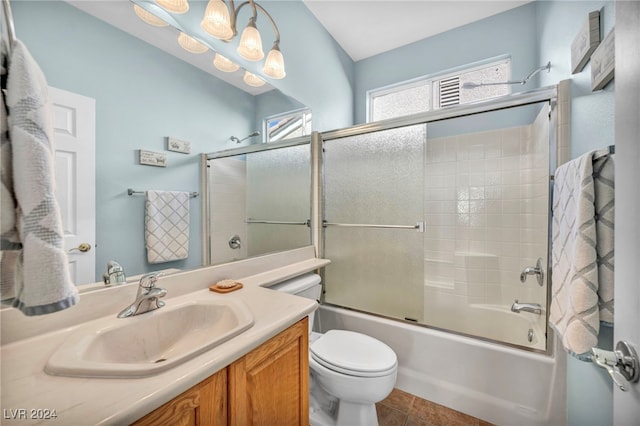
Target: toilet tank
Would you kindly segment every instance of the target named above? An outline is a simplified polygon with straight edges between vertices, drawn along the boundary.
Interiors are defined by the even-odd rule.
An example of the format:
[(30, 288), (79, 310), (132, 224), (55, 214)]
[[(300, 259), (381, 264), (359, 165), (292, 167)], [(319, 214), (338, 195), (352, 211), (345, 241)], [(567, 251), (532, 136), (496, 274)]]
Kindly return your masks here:
[(269, 287), (271, 289), (303, 297), (314, 300), (319, 300), (321, 289), (321, 280), (320, 276), (314, 273), (308, 273), (282, 282), (281, 282)]
[[(320, 276), (314, 273), (309, 273), (287, 280), (269, 287), (270, 289), (296, 295), (299, 296), (314, 300), (319, 300), (321, 293), (321, 280)], [(312, 312), (309, 316), (309, 329), (310, 333), (313, 325), (314, 313)]]

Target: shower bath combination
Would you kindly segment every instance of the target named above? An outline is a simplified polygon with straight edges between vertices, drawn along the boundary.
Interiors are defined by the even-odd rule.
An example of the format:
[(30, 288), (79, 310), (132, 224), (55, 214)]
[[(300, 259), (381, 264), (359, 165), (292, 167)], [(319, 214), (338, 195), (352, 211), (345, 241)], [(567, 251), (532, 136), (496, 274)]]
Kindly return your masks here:
[[(463, 105), (378, 123), (376, 128), (365, 125), (267, 144), (251, 145), (204, 155), (206, 179), (216, 189), (234, 177), (245, 195), (234, 231), (242, 237), (247, 256), (314, 244), (320, 257), (332, 260), (325, 269), (323, 302), (318, 312), (320, 330), (342, 328), (373, 336), (404, 356), (398, 372), (398, 384), (411, 393), (435, 402), (455, 399), (461, 408), (498, 423), (535, 425), (560, 423), (565, 413), (557, 393), (562, 389), (554, 345), (548, 345), (547, 314), (549, 288), (547, 284), (549, 207), (549, 170), (555, 169), (557, 110), (557, 87), (550, 87), (497, 98), (482, 103)], [(216, 231), (229, 225), (213, 211), (202, 248), (214, 264), (226, 261), (222, 254), (235, 258), (239, 254), (228, 247), (228, 232), (216, 240)], [(225, 204), (228, 191), (212, 191), (210, 199), (213, 205)], [(496, 378), (504, 385), (490, 390), (485, 385)], [(520, 386), (523, 381), (535, 383), (535, 389)], [(287, 197), (269, 196), (276, 189)], [(499, 368), (486, 368), (486, 359)], [(465, 364), (466, 369), (445, 367)]]
[(241, 139), (237, 138), (239, 137), (231, 136), (229, 140), (234, 141), (238, 144), (250, 138), (255, 137), (260, 135), (260, 133), (259, 131), (255, 131)]

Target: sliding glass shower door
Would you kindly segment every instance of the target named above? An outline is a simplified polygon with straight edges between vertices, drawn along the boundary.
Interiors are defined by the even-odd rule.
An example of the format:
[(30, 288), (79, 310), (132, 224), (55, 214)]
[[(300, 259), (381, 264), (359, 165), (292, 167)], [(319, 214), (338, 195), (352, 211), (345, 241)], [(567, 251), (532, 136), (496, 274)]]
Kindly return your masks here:
[[(546, 350), (548, 237), (549, 233), (549, 188), (551, 117), (550, 103), (546, 101), (431, 121), (420, 124), (324, 140), (324, 256), (333, 262), (325, 268), (325, 303), (398, 319), (414, 321), (426, 326), (542, 351)], [(539, 260), (541, 266), (537, 275), (520, 275), (523, 270), (535, 271)]]
[(423, 242), (422, 233), (424, 181), (424, 161), (426, 134), (426, 125), (417, 125), (331, 140), (324, 142), (325, 256), (333, 262), (325, 270), (326, 302), (396, 318), (423, 321)]

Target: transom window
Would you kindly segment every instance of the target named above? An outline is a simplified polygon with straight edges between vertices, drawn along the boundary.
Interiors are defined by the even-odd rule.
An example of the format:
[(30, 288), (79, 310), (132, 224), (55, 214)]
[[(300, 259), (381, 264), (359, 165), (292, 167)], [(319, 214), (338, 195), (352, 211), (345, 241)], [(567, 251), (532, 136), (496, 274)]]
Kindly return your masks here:
[(265, 139), (264, 142), (274, 142), (306, 135), (311, 134), (312, 114), (310, 109), (305, 108), (271, 116), (264, 119), (263, 122)]
[(510, 81), (510, 58), (470, 67), (453, 72), (448, 72), (417, 79), (374, 90), (368, 92), (368, 122), (392, 118), (462, 104), (483, 100), (511, 93), (511, 88), (509, 84), (490, 84)]

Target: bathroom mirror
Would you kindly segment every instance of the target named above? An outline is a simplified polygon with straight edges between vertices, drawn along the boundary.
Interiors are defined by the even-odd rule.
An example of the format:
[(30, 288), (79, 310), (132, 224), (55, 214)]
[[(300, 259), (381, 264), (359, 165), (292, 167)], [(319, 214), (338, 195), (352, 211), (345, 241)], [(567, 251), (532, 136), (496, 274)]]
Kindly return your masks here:
[[(95, 211), (96, 235), (91, 250), (95, 256), (95, 277), (76, 284), (92, 283), (101, 280), (109, 260), (120, 262), (128, 277), (159, 269), (190, 269), (202, 266), (201, 245), (201, 221), (200, 154), (262, 142), (263, 118), (305, 108), (303, 104), (268, 85), (253, 89), (242, 81), (242, 73), (221, 76), (213, 67), (213, 51), (198, 55), (182, 50), (177, 41), (179, 31), (171, 26), (160, 28), (146, 24), (135, 15), (132, 1), (30, 1), (11, 3), (17, 36), (27, 47), (43, 71), (50, 86), (94, 99), (96, 132), (95, 149)], [(128, 195), (129, 188), (142, 192), (149, 189), (198, 192), (199, 196), (190, 200), (190, 238), (188, 259), (153, 265), (147, 263), (144, 241), (144, 195)], [(167, 168), (139, 164), (139, 150), (146, 150), (167, 155)], [(170, 151), (167, 137), (189, 142), (189, 153)], [(257, 131), (260, 135), (241, 140)], [(243, 141), (232, 140), (232, 136)]]

